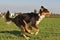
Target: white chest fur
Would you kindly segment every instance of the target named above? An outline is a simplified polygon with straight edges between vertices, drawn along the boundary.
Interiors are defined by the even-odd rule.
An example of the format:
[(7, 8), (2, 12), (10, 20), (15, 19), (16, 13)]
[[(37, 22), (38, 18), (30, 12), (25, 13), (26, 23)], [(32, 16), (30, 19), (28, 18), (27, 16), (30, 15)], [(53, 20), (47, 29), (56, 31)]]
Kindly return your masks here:
[(36, 25), (40, 23), (43, 18), (45, 18), (45, 16), (43, 15), (40, 16), (40, 13), (39, 15), (40, 17), (38, 21), (36, 21)]

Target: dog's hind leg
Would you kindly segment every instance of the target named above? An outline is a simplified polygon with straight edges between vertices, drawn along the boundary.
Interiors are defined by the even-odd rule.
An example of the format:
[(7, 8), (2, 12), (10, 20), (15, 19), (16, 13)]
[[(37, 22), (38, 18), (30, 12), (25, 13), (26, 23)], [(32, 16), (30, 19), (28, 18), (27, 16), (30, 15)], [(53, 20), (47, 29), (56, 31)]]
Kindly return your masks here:
[(23, 37), (28, 40), (31, 38), (27, 37), (25, 33), (26, 31), (24, 26), (21, 26), (21, 29)]
[(28, 28), (28, 24), (23, 20), (25, 24), (25, 28), (28, 33), (31, 34), (35, 34), (31, 32), (33, 31), (29, 29)]
[(20, 21), (19, 19), (18, 26), (19, 27), (20, 27), (22, 32), (22, 36), (26, 39), (29, 40), (31, 38), (27, 37), (27, 35), (25, 34), (26, 32), (25, 24), (22, 19)]

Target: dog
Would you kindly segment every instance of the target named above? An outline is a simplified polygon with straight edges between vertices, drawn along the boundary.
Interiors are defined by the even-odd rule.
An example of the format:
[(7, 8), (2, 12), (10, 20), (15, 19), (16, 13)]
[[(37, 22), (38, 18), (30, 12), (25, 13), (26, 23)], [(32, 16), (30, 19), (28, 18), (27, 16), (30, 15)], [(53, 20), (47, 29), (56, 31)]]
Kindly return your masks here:
[[(35, 25), (39, 24), (42, 19), (48, 14), (50, 15), (52, 13), (48, 12), (50, 11), (46, 12), (47, 10), (46, 11), (42, 11), (42, 13), (32, 13), (34, 12), (29, 13), (25, 13), (21, 14), (21, 13), (17, 16), (15, 18), (11, 18), (9, 17), (10, 13), (8, 10), (5, 17), (6, 19), (6, 21), (9, 25), (9, 23), (14, 22), (16, 25), (17, 26), (20, 28), (21, 28), (22, 34), (27, 40), (31, 39), (30, 38), (26, 36), (25, 32), (27, 32), (31, 34), (34, 34), (32, 31), (33, 28), (36, 32), (35, 35), (37, 35), (39, 31), (38, 27)], [(29, 29), (28, 30), (27, 25), (29, 25)], [(42, 9), (44, 10), (43, 7)], [(41, 10), (41, 9), (40, 8), (40, 10)]]
[(35, 23), (37, 22), (35, 21), (38, 21), (40, 17), (39, 16), (38, 14), (34, 13), (28, 13), (20, 14), (14, 18), (11, 18), (9, 17), (10, 13), (8, 10), (5, 17), (6, 19), (6, 21), (9, 25), (12, 21), (13, 22), (20, 28), (21, 28), (22, 34), (26, 39), (29, 39), (29, 37), (27, 37), (25, 33), (26, 31), (31, 34), (34, 34), (30, 31), (32, 30), (27, 29), (26, 26), (28, 23), (30, 27), (30, 29), (32, 25), (34, 29), (35, 28), (36, 31), (39, 29), (37, 28)]

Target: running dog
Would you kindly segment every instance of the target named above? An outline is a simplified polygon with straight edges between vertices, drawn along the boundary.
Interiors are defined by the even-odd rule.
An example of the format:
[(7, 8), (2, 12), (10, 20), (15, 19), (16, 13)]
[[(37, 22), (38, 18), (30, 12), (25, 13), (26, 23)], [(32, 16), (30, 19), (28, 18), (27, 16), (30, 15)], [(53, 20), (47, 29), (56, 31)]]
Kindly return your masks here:
[[(28, 13), (22, 13), (24, 14), (21, 13), (17, 16), (15, 18), (11, 18), (9, 17), (10, 13), (8, 10), (5, 17), (6, 19), (6, 21), (9, 25), (9, 23), (14, 22), (20, 29), (21, 27), (22, 35), (28, 40), (29, 40), (29, 37), (26, 36), (25, 32), (27, 32), (31, 34), (35, 34), (31, 32), (33, 31), (32, 30), (33, 28), (36, 32), (35, 35), (37, 35), (39, 31), (38, 27), (36, 25), (40, 23), (40, 22), (46, 15), (50, 15), (52, 13), (50, 12), (46, 9), (41, 7), (40, 12), (42, 13), (32, 13), (34, 12)], [(30, 25), (28, 26), (29, 28), (28, 30), (27, 25)]]

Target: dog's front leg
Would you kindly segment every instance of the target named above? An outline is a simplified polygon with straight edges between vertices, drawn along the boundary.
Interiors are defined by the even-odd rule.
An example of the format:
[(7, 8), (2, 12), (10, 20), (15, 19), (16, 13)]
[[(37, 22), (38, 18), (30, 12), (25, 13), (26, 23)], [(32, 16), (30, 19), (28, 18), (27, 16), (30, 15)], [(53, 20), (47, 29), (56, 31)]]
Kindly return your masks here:
[(36, 31), (35, 34), (36, 36), (38, 34), (39, 30), (35, 24), (34, 24), (32, 25), (31, 25), (34, 30)]

